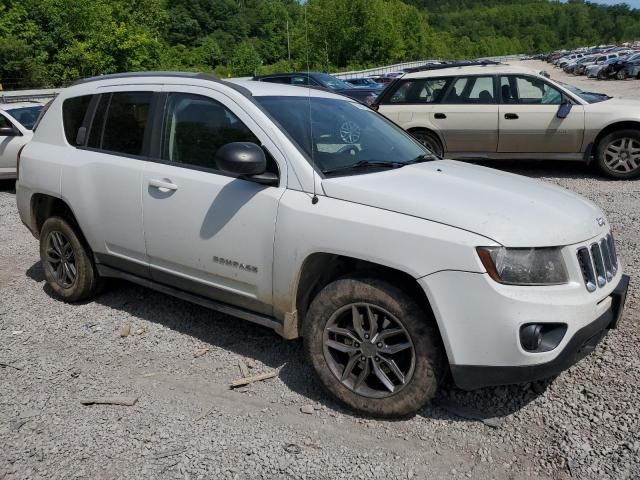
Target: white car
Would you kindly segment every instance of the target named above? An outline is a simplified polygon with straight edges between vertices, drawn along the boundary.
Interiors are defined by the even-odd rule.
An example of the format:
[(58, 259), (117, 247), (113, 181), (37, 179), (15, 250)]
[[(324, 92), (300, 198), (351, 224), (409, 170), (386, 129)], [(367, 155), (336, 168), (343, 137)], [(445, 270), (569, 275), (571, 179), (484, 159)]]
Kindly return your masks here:
[(414, 413), (431, 398), (448, 371), (457, 385), (465, 389), (537, 380), (560, 372), (588, 353), (621, 318), (628, 282), (617, 256), (610, 226), (599, 207), (572, 192), (534, 180), (460, 162), (436, 159), (407, 133), (361, 103), (329, 92), (263, 82), (225, 82), (207, 74), (151, 73), (107, 75), (82, 81), (64, 90), (51, 104), (21, 156), (16, 198), (20, 217), (39, 241), (44, 274), (54, 294), (66, 302), (85, 301), (96, 294), (102, 279), (114, 276), (269, 327), (288, 339), (303, 337), (306, 354), (325, 389), (354, 409), (381, 417)]
[(554, 81), (531, 69), (502, 64), (453, 67), (408, 73), (384, 90), (373, 105), (381, 113), (408, 131), (438, 156), (459, 159), (545, 159), (581, 161), (586, 163), (595, 162), (602, 172), (611, 178), (630, 179), (640, 176), (640, 100), (612, 98), (604, 94), (583, 91), (577, 87)]
[(33, 128), (43, 106), (39, 103), (27, 102), (16, 103), (0, 104), (0, 179), (12, 179), (16, 178), (16, 161), (18, 152), (22, 146), (26, 144), (31, 138), (33, 134)]

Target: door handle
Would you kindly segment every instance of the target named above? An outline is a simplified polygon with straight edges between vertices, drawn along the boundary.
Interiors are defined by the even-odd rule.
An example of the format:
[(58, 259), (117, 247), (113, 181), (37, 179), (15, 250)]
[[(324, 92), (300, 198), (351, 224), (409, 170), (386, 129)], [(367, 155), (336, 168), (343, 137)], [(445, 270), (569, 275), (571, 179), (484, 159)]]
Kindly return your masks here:
[(171, 191), (176, 191), (178, 188), (178, 186), (168, 181), (153, 179), (149, 180), (149, 186), (155, 188), (164, 193)]
[(439, 119), (447, 119), (446, 114), (442, 113), (435, 113), (434, 116), (434, 118)]
[(512, 113), (505, 113), (504, 118), (508, 120), (510, 120), (519, 119), (519, 118), (518, 114)]

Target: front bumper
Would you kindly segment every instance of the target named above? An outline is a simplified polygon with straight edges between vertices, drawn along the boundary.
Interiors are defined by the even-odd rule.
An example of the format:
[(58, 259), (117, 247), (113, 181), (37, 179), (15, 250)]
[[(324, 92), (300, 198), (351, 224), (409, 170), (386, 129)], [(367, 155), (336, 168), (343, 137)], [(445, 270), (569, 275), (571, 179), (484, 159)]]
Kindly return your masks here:
[(565, 370), (593, 351), (597, 345), (607, 333), (609, 329), (616, 328), (622, 316), (630, 278), (624, 274), (610, 296), (611, 300), (610, 307), (594, 321), (577, 330), (555, 359), (544, 363), (519, 366), (490, 366), (468, 365), (451, 365), (452, 376), (457, 386), (463, 389), (468, 390), (491, 386), (514, 384), (535, 381), (553, 376)]

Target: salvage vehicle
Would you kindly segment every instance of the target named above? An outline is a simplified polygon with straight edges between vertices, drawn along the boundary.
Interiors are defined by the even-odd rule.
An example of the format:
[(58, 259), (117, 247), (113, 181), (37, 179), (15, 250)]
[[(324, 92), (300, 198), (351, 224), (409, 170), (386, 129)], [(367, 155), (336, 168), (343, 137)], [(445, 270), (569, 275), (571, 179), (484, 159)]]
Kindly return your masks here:
[(595, 162), (601, 171), (610, 178), (629, 179), (640, 176), (640, 101), (612, 98), (607, 95), (584, 91), (549, 79), (530, 69), (504, 65), (482, 65), (433, 69), (407, 74), (384, 91), (372, 107), (408, 131), (438, 156), (459, 159), (477, 160), (488, 159), (547, 159)]
[(422, 145), (383, 116), (349, 98), (324, 91), (253, 81), (227, 82), (207, 74), (147, 72), (103, 76), (80, 81), (62, 91), (43, 116), (32, 140), (21, 152), (16, 197), (20, 218), (39, 241), (44, 275), (53, 295), (67, 302), (87, 301), (97, 295), (103, 278), (119, 278), (271, 328), (287, 339), (302, 337), (306, 355), (323, 387), (351, 408), (377, 417), (413, 414), (431, 398), (448, 372), (462, 389), (527, 382), (557, 374), (585, 356), (621, 318), (628, 284), (606, 215), (593, 203), (564, 189), (527, 178), (461, 162), (437, 159)]
[(625, 77), (628, 78), (640, 79), (640, 53), (628, 58), (625, 62)]
[(33, 134), (33, 128), (40, 113), (43, 107), (41, 104), (33, 102), (19, 102), (14, 103), (0, 104), (0, 179), (12, 179), (16, 178), (16, 160), (18, 150), (30, 140)]
[(600, 80), (604, 80), (608, 79), (613, 78), (620, 80), (626, 79), (626, 61), (629, 55), (621, 55), (616, 59), (605, 63), (602, 68), (598, 72), (596, 77)]

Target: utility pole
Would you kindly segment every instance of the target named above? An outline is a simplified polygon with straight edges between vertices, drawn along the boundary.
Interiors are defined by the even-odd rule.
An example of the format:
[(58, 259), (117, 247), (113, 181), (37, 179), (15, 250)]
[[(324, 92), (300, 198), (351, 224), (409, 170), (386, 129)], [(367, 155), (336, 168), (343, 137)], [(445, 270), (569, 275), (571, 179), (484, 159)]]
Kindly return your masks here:
[(291, 57), (290, 44), (289, 25), (289, 20), (287, 15), (286, 25), (287, 39), (288, 59), (289, 68), (291, 69)]

